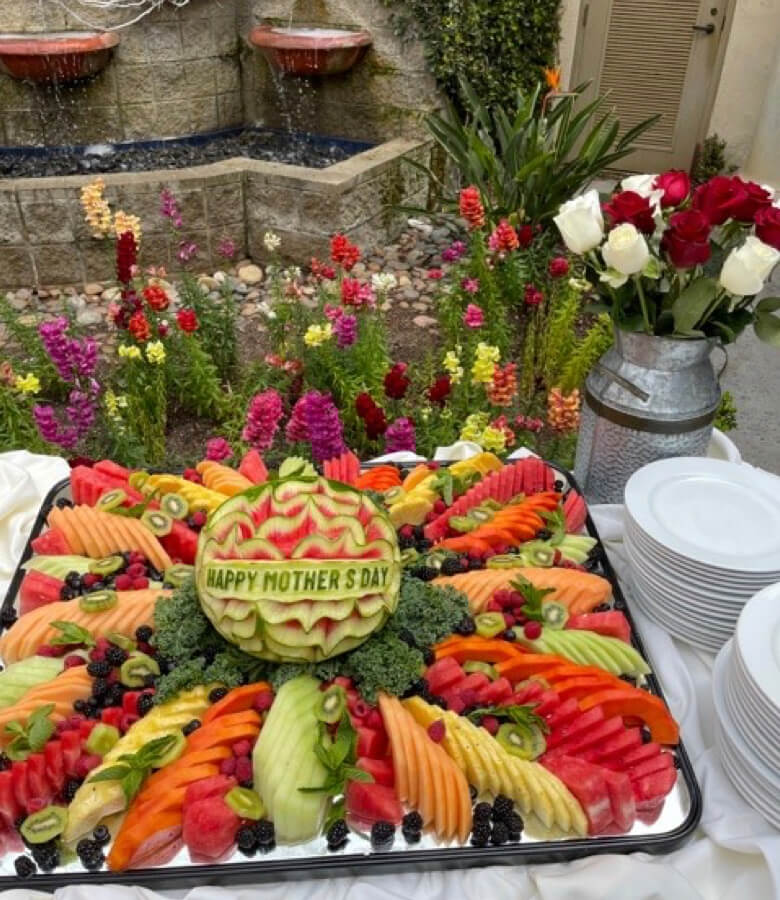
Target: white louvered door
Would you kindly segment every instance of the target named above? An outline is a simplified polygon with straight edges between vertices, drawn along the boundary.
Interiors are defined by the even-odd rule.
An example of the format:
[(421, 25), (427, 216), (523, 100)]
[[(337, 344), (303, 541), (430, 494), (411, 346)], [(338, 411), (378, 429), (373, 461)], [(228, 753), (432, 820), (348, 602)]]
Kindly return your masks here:
[(728, 0), (581, 0), (573, 85), (591, 79), (590, 96), (607, 93), (621, 123), (621, 132), (649, 116), (661, 112), (662, 118), (640, 138), (638, 151), (619, 164), (629, 171), (662, 171), (669, 168), (690, 168), (697, 142), (703, 138), (720, 61), (720, 44), (724, 39)]

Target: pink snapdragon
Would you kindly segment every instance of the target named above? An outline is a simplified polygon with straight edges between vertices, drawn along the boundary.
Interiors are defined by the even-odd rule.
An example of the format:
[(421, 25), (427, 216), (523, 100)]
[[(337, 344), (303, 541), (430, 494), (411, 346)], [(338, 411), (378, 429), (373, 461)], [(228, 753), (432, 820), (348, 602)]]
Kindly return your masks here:
[(282, 417), (282, 401), (278, 392), (274, 389), (269, 389), (255, 395), (250, 402), (247, 414), (246, 424), (242, 432), (242, 440), (251, 444), (253, 448), (262, 453), (269, 449), (272, 445)]
[(463, 324), (467, 327), (473, 329), (481, 328), (484, 324), (484, 313), (481, 307), (475, 304), (469, 303), (463, 316)]
[(213, 437), (207, 441), (206, 448), (206, 459), (213, 461), (220, 462), (233, 456), (233, 451), (227, 440), (221, 437)]

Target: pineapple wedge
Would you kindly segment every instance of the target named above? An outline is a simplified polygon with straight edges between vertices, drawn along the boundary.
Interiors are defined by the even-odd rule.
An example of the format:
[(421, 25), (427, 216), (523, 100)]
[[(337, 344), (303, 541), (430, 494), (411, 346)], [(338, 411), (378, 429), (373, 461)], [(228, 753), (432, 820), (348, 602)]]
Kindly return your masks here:
[(538, 763), (527, 761), (506, 752), (486, 730), (472, 724), (467, 718), (431, 706), (417, 696), (403, 701), (405, 707), (420, 724), (427, 728), (433, 721), (442, 720), (445, 726), (445, 735), (442, 746), (466, 775), (468, 779), (478, 790), (495, 796), (499, 793), (509, 796), (525, 814), (534, 813), (545, 827), (583, 835), (587, 834), (587, 820), (580, 804), (559, 779)]
[(91, 783), (90, 778), (117, 761), (121, 754), (134, 754), (151, 740), (180, 732), (182, 727), (193, 719), (199, 719), (209, 705), (208, 694), (213, 686), (201, 685), (180, 694), (173, 700), (155, 707), (143, 718), (137, 721), (103, 758), (102, 764), (93, 770), (78, 790), (68, 808), (68, 822), (62, 838), (65, 843), (73, 843), (96, 827), (103, 818), (126, 809), (126, 799), (119, 782), (110, 781)]

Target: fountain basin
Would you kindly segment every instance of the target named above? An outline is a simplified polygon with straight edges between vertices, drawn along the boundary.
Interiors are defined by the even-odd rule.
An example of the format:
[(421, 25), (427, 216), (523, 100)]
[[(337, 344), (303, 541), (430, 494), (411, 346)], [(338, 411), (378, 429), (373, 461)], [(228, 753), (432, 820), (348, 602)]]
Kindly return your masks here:
[(95, 75), (107, 65), (113, 49), (119, 42), (119, 36), (113, 32), (64, 31), (41, 33), (0, 33), (0, 68), (13, 78), (40, 84), (65, 84), (84, 80)]
[(284, 27), (268, 25), (260, 25), (251, 30), (249, 37), (250, 43), (261, 50), (271, 65), (285, 73), (300, 76), (315, 76), (339, 74), (348, 71), (360, 60), (373, 41), (368, 31), (309, 27)]

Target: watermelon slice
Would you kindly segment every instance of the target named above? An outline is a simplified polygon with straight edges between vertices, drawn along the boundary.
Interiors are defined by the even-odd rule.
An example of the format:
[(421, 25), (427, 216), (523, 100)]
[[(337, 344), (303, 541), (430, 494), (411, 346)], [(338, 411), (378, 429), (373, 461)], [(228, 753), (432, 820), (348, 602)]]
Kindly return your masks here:
[(191, 529), (182, 521), (174, 520), (171, 531), (159, 539), (164, 548), (172, 559), (177, 559), (186, 564), (194, 564), (197, 551), (198, 539), (198, 533)]
[(596, 706), (575, 718), (569, 723), (557, 729), (551, 731), (547, 738), (547, 745), (549, 750), (566, 742), (570, 742), (577, 736), (590, 730), (603, 721), (605, 717), (601, 707)]
[(430, 693), (435, 696), (442, 696), (444, 692), (465, 680), (465, 674), (460, 664), (452, 657), (445, 657), (431, 664), (424, 676), (427, 682)]
[(372, 776), (375, 783), (389, 787), (393, 787), (395, 780), (393, 765), (391, 759), (374, 759), (362, 757), (357, 759), (355, 764), (357, 768), (366, 772)]
[(363, 825), (369, 826), (378, 821), (387, 821), (397, 826), (400, 822), (403, 814), (401, 806), (394, 789), (388, 786), (374, 782), (369, 783), (365, 782), (350, 781), (347, 786), (345, 800), (348, 815), (355, 818)]
[(569, 533), (576, 533), (580, 531), (585, 523), (587, 515), (587, 507), (584, 498), (574, 490), (570, 490), (563, 503), (563, 509), (566, 525), (566, 531)]
[(71, 555), (73, 551), (68, 542), (63, 532), (59, 528), (50, 527), (31, 542), (31, 546), (34, 552), (39, 555)]
[(655, 809), (661, 800), (673, 789), (677, 779), (677, 772), (673, 765), (671, 768), (667, 768), (631, 781), (637, 810), (646, 810)]
[(571, 698), (562, 703), (551, 713), (546, 717), (546, 721), (551, 731), (560, 730), (567, 726), (580, 716), (579, 704), (575, 698)]
[(636, 805), (632, 786), (627, 775), (621, 772), (617, 772), (601, 769), (601, 773), (606, 785), (610, 801), (612, 819), (614, 823), (621, 832), (631, 831), (636, 817)]
[(626, 729), (615, 737), (592, 749), (585, 754), (585, 759), (620, 770), (624, 768), (622, 760), (624, 755), (642, 746), (641, 741), (641, 730), (637, 727)]
[(79, 505), (83, 504), (94, 506), (103, 493), (118, 488), (126, 492), (128, 498), (126, 503), (135, 504), (142, 502), (143, 498), (139, 492), (130, 487), (126, 479), (97, 469), (84, 466), (78, 466), (71, 470), (71, 489), (74, 501)]
[(211, 796), (185, 805), (184, 810), (182, 833), (183, 840), (194, 860), (216, 860), (221, 858), (233, 847), (236, 832), (241, 820), (221, 796)]
[(233, 788), (237, 785), (236, 779), (231, 776), (221, 774), (200, 780), (187, 785), (183, 801), (184, 810), (191, 804), (214, 797), (222, 798)]
[(240, 463), (238, 471), (255, 484), (261, 484), (268, 480), (268, 472), (260, 453), (255, 449), (251, 449), (245, 454)]
[(631, 629), (628, 621), (623, 611), (613, 610), (612, 611), (598, 612), (570, 616), (565, 625), (566, 629), (586, 630), (609, 637), (616, 638), (630, 644)]
[(95, 463), (93, 467), (94, 471), (102, 473), (110, 477), (121, 480), (126, 481), (131, 473), (131, 470), (122, 466), (114, 461), (108, 459), (104, 459)]
[(356, 753), (358, 757), (365, 757), (373, 759), (380, 759), (386, 755), (388, 748), (388, 744), (387, 737), (383, 730), (379, 730), (361, 726), (357, 726), (356, 730), (357, 734)]
[(64, 581), (34, 570), (30, 570), (25, 575), (19, 588), (19, 613), (23, 615), (47, 604), (61, 600), (61, 591), (64, 585)]
[(542, 758), (542, 764), (562, 781), (580, 803), (588, 820), (589, 834), (598, 834), (607, 829), (613, 820), (612, 804), (609, 791), (601, 768), (573, 757), (564, 756), (551, 759)]
[(592, 728), (580, 731), (568, 740), (556, 745), (550, 752), (554, 755), (560, 755), (579, 756), (592, 747), (597, 746), (602, 742), (614, 738), (625, 729), (621, 717), (616, 716), (601, 722)]

